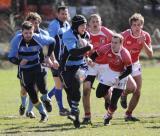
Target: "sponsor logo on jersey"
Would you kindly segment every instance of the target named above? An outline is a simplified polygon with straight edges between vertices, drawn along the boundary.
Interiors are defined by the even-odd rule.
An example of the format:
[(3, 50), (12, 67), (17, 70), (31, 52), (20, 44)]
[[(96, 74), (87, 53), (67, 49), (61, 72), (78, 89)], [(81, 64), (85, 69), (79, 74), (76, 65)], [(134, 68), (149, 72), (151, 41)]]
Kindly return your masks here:
[(112, 57), (112, 53), (111, 55), (109, 52), (108, 57)]
[(129, 44), (133, 43), (130, 41), (125, 42), (128, 44)]

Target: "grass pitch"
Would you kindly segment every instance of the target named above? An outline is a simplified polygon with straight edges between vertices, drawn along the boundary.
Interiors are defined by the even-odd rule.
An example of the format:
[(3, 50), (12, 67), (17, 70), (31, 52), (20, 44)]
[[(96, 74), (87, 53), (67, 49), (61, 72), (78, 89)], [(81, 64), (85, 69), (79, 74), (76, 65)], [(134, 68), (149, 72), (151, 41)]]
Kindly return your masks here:
[[(95, 96), (95, 90), (92, 91), (91, 102), (92, 114), (92, 118), (93, 126), (81, 126), (80, 129), (75, 129), (71, 121), (64, 117), (59, 116), (58, 111), (57, 105), (54, 97), (52, 97), (53, 109), (52, 113), (49, 113), (49, 121), (44, 124), (39, 123), (40, 116), (35, 108), (33, 109), (37, 116), (36, 119), (31, 119), (24, 117), (26, 116), (20, 117), (18, 111), (20, 103), (20, 88), (18, 79), (16, 77), (16, 69), (4, 70), (0, 70), (0, 135), (15, 136), (13, 135), (22, 136), (47, 136), (51, 135), (58, 136), (107, 136), (105, 135), (112, 136), (160, 136), (160, 76), (160, 72), (159, 67), (152, 67), (145, 68), (144, 66), (143, 71), (143, 83), (141, 97), (138, 105), (134, 113), (135, 116), (140, 118), (141, 122), (125, 122), (123, 118), (125, 110), (123, 110), (119, 104), (118, 109), (114, 115), (113, 119), (110, 126), (103, 126), (103, 116), (105, 112), (103, 101), (103, 99), (97, 99)], [(48, 87), (50, 90), (53, 86), (53, 82), (50, 71), (49, 74), (48, 81)], [(82, 120), (83, 114), (82, 102), (80, 102), (80, 108), (81, 112), (80, 115)], [(67, 103), (65, 99), (66, 97), (64, 92), (63, 98), (65, 107), (68, 107)], [(96, 87), (97, 83), (93, 86)]]

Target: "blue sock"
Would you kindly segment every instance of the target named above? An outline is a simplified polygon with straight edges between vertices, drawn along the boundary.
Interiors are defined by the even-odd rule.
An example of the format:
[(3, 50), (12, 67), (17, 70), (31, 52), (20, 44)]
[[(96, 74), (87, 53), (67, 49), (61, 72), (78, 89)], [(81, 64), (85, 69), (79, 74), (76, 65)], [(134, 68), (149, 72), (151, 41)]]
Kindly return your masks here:
[(24, 107), (26, 107), (27, 100), (27, 96), (21, 96), (21, 100), (23, 108)]
[(48, 94), (49, 98), (51, 98), (54, 94), (55, 96), (56, 91), (55, 86)]
[(33, 104), (30, 98), (29, 101), (27, 112), (31, 112), (33, 108)]
[(59, 110), (60, 112), (63, 108), (62, 93), (62, 89), (56, 89), (55, 97), (59, 108)]
[(38, 110), (40, 114), (41, 113), (46, 115), (47, 114), (45, 109), (42, 103), (39, 103), (39, 104), (35, 106)]

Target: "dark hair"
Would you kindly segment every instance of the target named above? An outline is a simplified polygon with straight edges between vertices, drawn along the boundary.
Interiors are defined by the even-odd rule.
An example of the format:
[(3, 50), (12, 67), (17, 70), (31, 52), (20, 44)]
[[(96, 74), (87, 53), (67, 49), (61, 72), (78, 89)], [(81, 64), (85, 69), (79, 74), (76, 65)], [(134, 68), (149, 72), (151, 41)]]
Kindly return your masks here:
[(72, 29), (77, 31), (78, 27), (83, 24), (86, 23), (87, 23), (87, 22), (86, 18), (82, 15), (75, 15), (72, 19)]
[(67, 6), (59, 6), (57, 9), (58, 14), (61, 10), (69, 9), (68, 8)]
[(24, 21), (22, 24), (22, 31), (26, 29), (27, 30), (31, 30), (29, 29), (33, 28), (33, 24), (32, 23), (28, 21)]

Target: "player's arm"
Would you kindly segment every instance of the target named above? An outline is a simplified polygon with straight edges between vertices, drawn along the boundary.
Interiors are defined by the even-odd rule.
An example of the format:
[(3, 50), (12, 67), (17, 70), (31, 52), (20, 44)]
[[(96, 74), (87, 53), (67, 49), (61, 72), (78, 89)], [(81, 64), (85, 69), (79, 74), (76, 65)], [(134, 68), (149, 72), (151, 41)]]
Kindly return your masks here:
[(105, 45), (104, 45), (97, 50), (92, 53), (90, 57), (94, 62), (98, 56), (102, 56), (108, 52), (110, 48), (111, 47), (107, 44)]
[(8, 56), (8, 58), (10, 62), (16, 65), (19, 65), (21, 61), (18, 57), (18, 50), (19, 40), (20, 40), (18, 36), (16, 35), (11, 41), (10, 46), (11, 44), (10, 48), (11, 46)]
[(132, 73), (132, 62), (130, 53), (125, 49), (126, 50), (121, 51), (121, 57), (123, 62), (126, 67), (126, 69), (122, 72), (118, 78), (120, 80), (128, 76), (128, 75)]
[(148, 57), (151, 58), (153, 55), (153, 50), (151, 44), (151, 38), (149, 34), (147, 33), (144, 37), (143, 48)]
[(132, 65), (127, 66), (126, 68), (121, 74), (118, 78), (120, 79), (118, 80), (120, 80), (126, 77), (130, 74), (132, 73)]
[(152, 58), (153, 54), (153, 50), (151, 45), (148, 45), (145, 41), (144, 44), (143, 48), (145, 52), (149, 58)]

